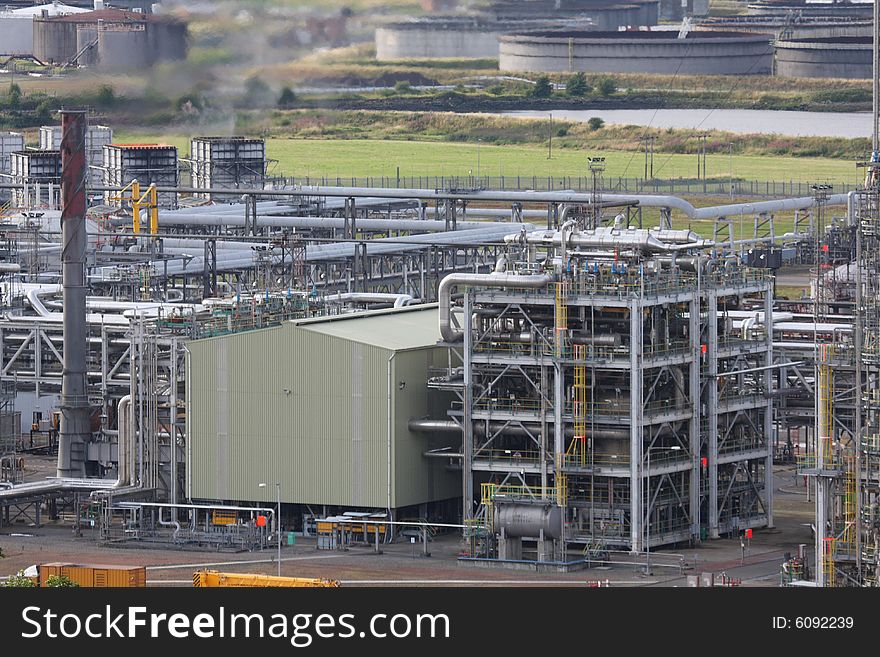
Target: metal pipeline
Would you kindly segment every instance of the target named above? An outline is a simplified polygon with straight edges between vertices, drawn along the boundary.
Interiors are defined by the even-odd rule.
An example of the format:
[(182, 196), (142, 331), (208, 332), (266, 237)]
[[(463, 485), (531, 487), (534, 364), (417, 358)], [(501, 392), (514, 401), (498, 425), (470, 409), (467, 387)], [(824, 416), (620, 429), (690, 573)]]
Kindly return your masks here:
[(132, 474), (134, 470), (132, 462), (134, 454), (134, 444), (132, 428), (133, 424), (131, 413), (131, 395), (126, 395), (120, 399), (117, 408), (118, 427), (119, 427), (117, 443), (117, 467), (118, 477), (114, 488), (133, 485)]
[[(605, 249), (636, 249), (648, 252), (667, 252), (681, 247), (682, 245), (672, 246), (661, 241), (647, 230), (618, 230), (608, 227), (599, 228), (592, 230), (575, 232), (571, 231), (571, 225), (567, 225), (558, 231), (554, 230), (537, 230), (525, 236), (525, 243), (543, 246), (558, 246), (564, 263), (568, 247), (580, 248)], [(505, 237), (505, 242), (509, 244), (523, 241), (523, 236), (516, 234), (512, 234)], [(702, 246), (702, 242), (693, 246)]]
[[(453, 199), (471, 201), (493, 201), (533, 203), (590, 204), (594, 198), (591, 193), (567, 191), (513, 191), (479, 190), (466, 192), (431, 189), (422, 189), (316, 186), (303, 186), (293, 190), (236, 190), (243, 194), (256, 193), (269, 195), (301, 197), (372, 197), (384, 199), (442, 199)], [(636, 203), (644, 207), (668, 208), (680, 211), (691, 219), (711, 219), (743, 213), (754, 214), (811, 208), (816, 204), (814, 197), (803, 197), (698, 208), (681, 198), (665, 195), (635, 195), (602, 193), (603, 202), (622, 203)], [(229, 193), (221, 189), (177, 188), (159, 186), (158, 191), (189, 193)], [(826, 205), (845, 205), (846, 194), (835, 194), (828, 197)]]
[(411, 304), (415, 299), (411, 295), (405, 294), (381, 293), (341, 293), (324, 296), (323, 300), (330, 303), (361, 302), (366, 303), (393, 303), (393, 308), (400, 308)]
[[(433, 220), (357, 218), (354, 223), (357, 229), (367, 231), (400, 231), (443, 232), (449, 230), (446, 221)], [(346, 225), (346, 219), (337, 217), (266, 215), (260, 215), (257, 222), (260, 227), (283, 228), (342, 230)], [(159, 226), (189, 226), (242, 227), (246, 225), (245, 217), (232, 215), (198, 215), (169, 213), (159, 214)], [(513, 229), (516, 225), (511, 222), (485, 221), (458, 221), (455, 228), (462, 230), (503, 225)], [(131, 223), (130, 219), (118, 219), (111, 223), (125, 227)]]
[[(570, 336), (570, 341), (576, 344), (610, 347), (618, 347), (621, 343), (621, 338), (620, 334), (612, 333), (607, 334), (589, 335), (581, 333), (575, 333)], [(528, 344), (535, 341), (535, 335), (529, 332), (498, 332), (487, 335), (487, 338), (491, 340), (521, 344)]]
[(451, 319), (452, 313), (451, 307), (453, 290), (460, 286), (540, 289), (545, 287), (553, 281), (553, 277), (545, 274), (532, 275), (502, 274), (479, 274), (455, 273), (447, 276), (443, 279), (438, 287), (439, 317), (439, 328), (442, 338), (447, 342), (457, 342), (463, 338), (463, 332), (453, 328)]
[[(408, 427), (410, 431), (421, 433), (461, 433), (461, 428), (455, 421), (446, 420), (418, 419), (414, 418), (409, 420)], [(509, 435), (524, 436), (534, 436), (540, 434), (540, 425), (535, 423), (509, 424), (499, 421), (490, 421), (488, 425), (488, 431), (492, 434), (500, 433)], [(600, 439), (629, 440), (630, 432), (626, 429), (593, 429), (587, 428), (587, 436)], [(486, 435), (486, 422), (474, 423), (474, 432), (480, 435)], [(574, 427), (569, 425), (565, 429), (566, 437), (574, 437)]]
[[(568, 243), (568, 240), (571, 236), (577, 225), (577, 221), (570, 219), (563, 223), (560, 229), (560, 242), (561, 250), (560, 254), (561, 260), (560, 266), (565, 266), (567, 259), (566, 255)], [(568, 205), (564, 210), (568, 211)], [(528, 237), (526, 241), (531, 241)]]

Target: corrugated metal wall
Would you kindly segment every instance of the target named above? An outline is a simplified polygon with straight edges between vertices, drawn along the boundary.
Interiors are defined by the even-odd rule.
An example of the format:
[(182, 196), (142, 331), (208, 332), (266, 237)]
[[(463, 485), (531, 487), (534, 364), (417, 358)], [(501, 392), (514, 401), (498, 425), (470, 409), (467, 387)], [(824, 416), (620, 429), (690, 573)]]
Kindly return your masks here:
[[(391, 351), (287, 325), (281, 327), (188, 343), (190, 355), (188, 373), (189, 498), (213, 500), (275, 501), (274, 481), (281, 481), (284, 502), (385, 508), (388, 501), (388, 368)], [(393, 430), (400, 439), (393, 456), (394, 482), (391, 505), (397, 507), (458, 495), (457, 478), (421, 456), (426, 446), (424, 437), (409, 434), (405, 427), (409, 417), (428, 415), (428, 392), (425, 386), (426, 367), (440, 350), (431, 348), (396, 353), (392, 375)], [(401, 391), (398, 380), (409, 381)], [(259, 489), (260, 482), (271, 484)]]
[(399, 502), (396, 506), (404, 506), (461, 496), (460, 475), (447, 470), (447, 461), (440, 459), (429, 459), (423, 456), (424, 451), (446, 445), (455, 447), (457, 452), (460, 445), (460, 437), (445, 435), (439, 436), (441, 443), (435, 443), (426, 433), (411, 433), (407, 426), (410, 419), (426, 417), (445, 418), (452, 395), (427, 390), (426, 373), (429, 367), (440, 367), (446, 364), (447, 355), (443, 349), (433, 348), (398, 352), (393, 360), (394, 424), (394, 471), (395, 497)]

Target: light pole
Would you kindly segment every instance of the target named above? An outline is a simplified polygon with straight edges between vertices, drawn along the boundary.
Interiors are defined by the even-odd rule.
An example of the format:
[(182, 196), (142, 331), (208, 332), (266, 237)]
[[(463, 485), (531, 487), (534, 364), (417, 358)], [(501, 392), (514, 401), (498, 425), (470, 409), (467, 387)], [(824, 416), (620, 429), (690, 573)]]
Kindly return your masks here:
[[(277, 575), (281, 577), (281, 509), (280, 482), (276, 482), (276, 498), (277, 502), (276, 515), (276, 532), (277, 554)], [(258, 484), (258, 488), (267, 488), (266, 482)]]
[(647, 495), (645, 517), (646, 545), (645, 544), (646, 554), (646, 559), (645, 574), (649, 576), (652, 574), (650, 563), (650, 518), (651, 496), (650, 486), (651, 464), (651, 452), (655, 450), (662, 451), (678, 451), (682, 449), (679, 445), (668, 447), (649, 447), (647, 451), (647, 470), (646, 483)]

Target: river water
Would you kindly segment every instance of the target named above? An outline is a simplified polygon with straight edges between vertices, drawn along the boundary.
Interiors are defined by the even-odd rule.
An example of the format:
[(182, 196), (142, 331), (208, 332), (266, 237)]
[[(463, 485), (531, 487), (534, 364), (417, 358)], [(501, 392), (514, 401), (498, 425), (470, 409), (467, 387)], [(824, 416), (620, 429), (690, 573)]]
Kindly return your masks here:
[[(820, 112), (726, 109), (629, 109), (616, 110), (595, 109), (591, 110), (552, 110), (553, 118), (586, 123), (591, 117), (599, 117), (609, 124), (648, 126), (662, 129), (666, 128), (712, 130), (721, 130), (743, 134), (753, 133), (798, 136), (839, 137), (848, 138), (871, 137), (871, 112)], [(536, 118), (548, 118), (548, 112), (538, 111), (512, 111), (499, 113), (503, 115)]]

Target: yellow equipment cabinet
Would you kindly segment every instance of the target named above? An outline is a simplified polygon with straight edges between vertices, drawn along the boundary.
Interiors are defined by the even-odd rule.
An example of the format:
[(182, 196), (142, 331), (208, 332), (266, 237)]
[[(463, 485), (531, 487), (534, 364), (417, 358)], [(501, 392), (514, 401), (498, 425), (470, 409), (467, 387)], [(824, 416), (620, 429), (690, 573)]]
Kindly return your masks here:
[(65, 563), (47, 563), (39, 566), (39, 586), (44, 587), (48, 578), (54, 576), (64, 576), (82, 587), (117, 588), (146, 587), (146, 577), (145, 566), (84, 565)]

